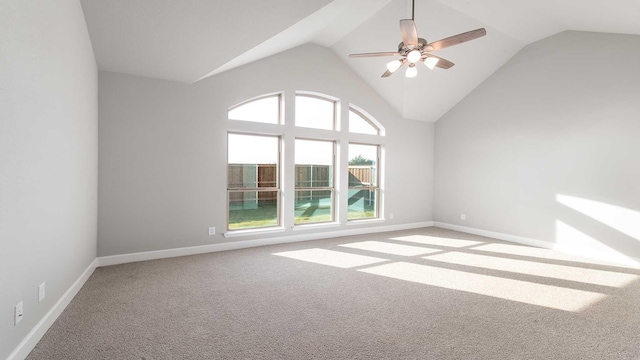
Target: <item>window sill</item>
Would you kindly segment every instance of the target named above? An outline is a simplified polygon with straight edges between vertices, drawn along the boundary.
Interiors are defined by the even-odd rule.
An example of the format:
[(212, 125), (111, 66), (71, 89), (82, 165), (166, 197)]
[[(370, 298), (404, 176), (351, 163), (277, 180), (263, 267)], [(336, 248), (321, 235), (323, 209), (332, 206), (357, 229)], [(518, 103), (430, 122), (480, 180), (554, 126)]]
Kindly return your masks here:
[(327, 222), (329, 223), (308, 224), (306, 224), (294, 225), (292, 229), (294, 231), (304, 230), (322, 228), (335, 227), (340, 226), (340, 223), (336, 222)]
[(383, 218), (375, 218), (371, 219), (360, 219), (348, 220), (347, 225), (347, 226), (354, 225), (366, 224), (375, 223), (381, 223), (385, 222), (385, 219)]
[(286, 228), (282, 227), (274, 227), (272, 228), (251, 229), (241, 230), (233, 230), (225, 232), (223, 235), (226, 238), (238, 237), (243, 236), (249, 235), (264, 234), (271, 233), (284, 232)]

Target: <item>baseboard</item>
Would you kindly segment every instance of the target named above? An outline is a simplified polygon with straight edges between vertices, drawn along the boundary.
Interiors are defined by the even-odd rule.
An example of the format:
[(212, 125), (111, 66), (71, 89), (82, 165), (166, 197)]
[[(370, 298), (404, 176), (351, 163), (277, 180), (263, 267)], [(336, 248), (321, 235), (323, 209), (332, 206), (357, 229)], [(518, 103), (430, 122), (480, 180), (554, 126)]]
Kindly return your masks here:
[(43, 317), (34, 327), (14, 350), (8, 357), (7, 360), (21, 360), (25, 359), (37, 344), (51, 326), (72, 300), (92, 274), (98, 265), (98, 260), (96, 257), (79, 277), (48, 312)]
[(239, 241), (232, 241), (223, 243), (207, 245), (151, 251), (100, 257), (98, 259), (98, 266), (107, 266), (135, 262), (199, 254), (232, 250), (254, 247), (287, 243), (314, 240), (337, 237), (402, 230), (434, 226), (433, 221), (407, 224), (358, 228), (316, 233), (300, 234), (278, 237)]
[(496, 232), (473, 228), (441, 222), (434, 222), (434, 226), (451, 230), (477, 235), (503, 240), (520, 244), (532, 246), (549, 249), (553, 249), (554, 244), (552, 243), (540, 240), (513, 235)]

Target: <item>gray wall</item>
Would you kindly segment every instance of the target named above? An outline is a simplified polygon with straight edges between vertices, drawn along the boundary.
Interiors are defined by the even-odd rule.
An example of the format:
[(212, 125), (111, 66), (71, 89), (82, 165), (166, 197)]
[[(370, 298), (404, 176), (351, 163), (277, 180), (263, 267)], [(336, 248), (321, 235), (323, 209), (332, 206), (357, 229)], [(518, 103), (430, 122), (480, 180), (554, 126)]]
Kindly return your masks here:
[[(98, 255), (104, 256), (269, 237), (280, 237), (317, 232), (380, 226), (410, 224), (432, 220), (433, 158), (433, 124), (403, 119), (393, 110), (328, 49), (315, 45), (306, 45), (221, 74), (193, 85), (189, 85), (100, 71), (99, 83), (100, 122)], [(367, 111), (387, 128), (382, 143), (386, 153), (385, 214), (394, 213), (395, 219), (376, 223), (294, 231), (289, 228), (284, 232), (229, 238), (220, 235), (226, 227), (226, 134), (229, 129), (244, 131), (273, 131), (273, 126), (227, 121), (226, 112), (229, 107), (262, 94), (286, 91), (285, 108), (287, 125), (283, 127), (285, 143), (304, 133), (292, 127), (293, 95), (296, 90), (314, 91), (340, 98), (344, 109), (352, 103)], [(351, 139), (366, 142), (371, 139), (366, 136), (349, 136), (345, 134), (326, 134), (345, 144)], [(218, 234), (208, 237), (208, 226), (216, 226)], [(285, 161), (292, 158), (291, 146), (285, 149)]]
[[(640, 258), (640, 161), (640, 72), (637, 67), (640, 56), (640, 36), (577, 32), (564, 32), (532, 44), (525, 48), (436, 123), (435, 198), (435, 221), (547, 241), (556, 247), (584, 251), (597, 256), (608, 251)], [(460, 219), (460, 213), (466, 213), (466, 221)]]
[[(41, 0), (9, 1), (1, 0), (0, 5), (0, 121), (0, 358), (5, 359), (10, 353), (83, 272), (96, 257), (97, 187), (97, 128), (98, 124), (97, 69), (81, 7), (76, 0)], [(13, 307), (20, 301), (24, 301), (24, 318), (17, 326), (13, 326)], [(38, 304), (38, 285), (46, 281), (46, 299)]]

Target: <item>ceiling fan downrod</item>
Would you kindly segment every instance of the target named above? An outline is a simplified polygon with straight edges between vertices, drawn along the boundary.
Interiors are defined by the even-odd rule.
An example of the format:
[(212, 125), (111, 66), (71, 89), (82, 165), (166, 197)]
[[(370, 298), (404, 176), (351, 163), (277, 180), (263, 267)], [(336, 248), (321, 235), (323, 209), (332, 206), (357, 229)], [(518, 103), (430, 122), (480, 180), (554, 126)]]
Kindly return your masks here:
[(416, 19), (414, 19), (415, 11), (415, 0), (412, 0), (412, 15), (411, 19), (414, 20)]

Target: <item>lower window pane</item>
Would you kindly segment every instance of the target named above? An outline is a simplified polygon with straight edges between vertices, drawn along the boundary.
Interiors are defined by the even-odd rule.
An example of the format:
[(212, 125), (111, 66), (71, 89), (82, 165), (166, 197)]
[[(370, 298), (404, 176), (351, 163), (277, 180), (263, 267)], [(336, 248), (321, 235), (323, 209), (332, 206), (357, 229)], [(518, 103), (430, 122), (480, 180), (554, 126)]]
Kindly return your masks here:
[(279, 226), (278, 215), (278, 191), (231, 191), (229, 194), (229, 230), (233, 230)]
[(378, 193), (377, 189), (349, 189), (348, 202), (348, 219), (350, 220), (372, 218), (378, 218), (377, 209), (377, 203)]
[(294, 224), (314, 223), (323, 222), (328, 222), (333, 221), (333, 190), (296, 190), (294, 217)]

